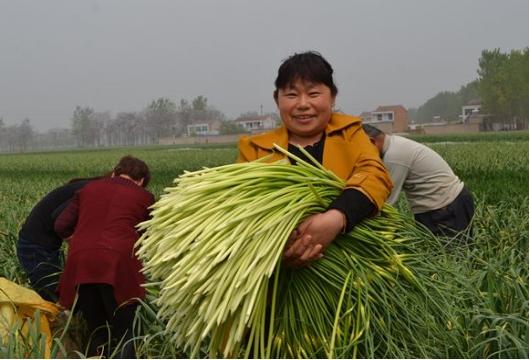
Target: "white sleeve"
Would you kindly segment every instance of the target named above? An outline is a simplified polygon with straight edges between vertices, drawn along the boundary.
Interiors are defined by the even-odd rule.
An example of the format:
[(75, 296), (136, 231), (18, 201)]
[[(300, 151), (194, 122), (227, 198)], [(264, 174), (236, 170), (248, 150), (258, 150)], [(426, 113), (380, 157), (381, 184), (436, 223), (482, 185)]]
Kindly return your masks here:
[(407, 177), (409, 170), (408, 166), (401, 165), (394, 163), (385, 163), (385, 165), (390, 174), (393, 183), (393, 187), (391, 193), (388, 198), (386, 202), (392, 205), (396, 203), (404, 183)]

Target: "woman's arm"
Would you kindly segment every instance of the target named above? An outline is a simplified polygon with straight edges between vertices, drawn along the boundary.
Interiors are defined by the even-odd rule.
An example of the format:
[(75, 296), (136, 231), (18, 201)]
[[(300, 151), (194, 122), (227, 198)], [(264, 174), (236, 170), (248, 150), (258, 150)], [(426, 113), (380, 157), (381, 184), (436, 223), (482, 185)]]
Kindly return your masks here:
[(354, 165), (353, 170), (350, 176), (346, 181), (346, 188), (352, 188), (357, 190), (364, 194), (375, 206), (374, 213), (380, 210), (387, 199), (393, 186), (389, 172), (385, 167), (377, 149), (370, 141), (368, 137), (360, 127), (358, 130), (354, 132), (350, 140), (351, 145), (359, 148), (360, 152), (359, 157)]
[(73, 233), (74, 232), (78, 217), (79, 203), (79, 196), (77, 192), (73, 198), (68, 205), (59, 215), (55, 221), (54, 226), (55, 231), (61, 238), (65, 239), (70, 238)]
[[(337, 154), (339, 159), (344, 162), (341, 166), (352, 169), (350, 175), (346, 180), (346, 188), (338, 198), (334, 200), (326, 212), (310, 216), (300, 224), (292, 236), (284, 254), (284, 260), (288, 265), (297, 266), (303, 266), (322, 257), (323, 253), (332, 241), (342, 232), (350, 232), (353, 227), (364, 219), (377, 213), (383, 205), (390, 192), (392, 184), (390, 177), (380, 158), (377, 150), (362, 130), (348, 129), (345, 138), (358, 153), (358, 155), (349, 157), (342, 154)], [(348, 161), (355, 162), (347, 164)]]

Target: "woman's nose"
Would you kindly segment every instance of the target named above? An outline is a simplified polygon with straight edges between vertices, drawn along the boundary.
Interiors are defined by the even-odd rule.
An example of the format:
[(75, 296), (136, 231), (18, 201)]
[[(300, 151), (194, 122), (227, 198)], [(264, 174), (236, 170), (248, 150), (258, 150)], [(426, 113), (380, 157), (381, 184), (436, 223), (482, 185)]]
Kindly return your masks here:
[(305, 95), (300, 95), (298, 101), (297, 106), (300, 108), (305, 108), (309, 106), (309, 100), (307, 96)]

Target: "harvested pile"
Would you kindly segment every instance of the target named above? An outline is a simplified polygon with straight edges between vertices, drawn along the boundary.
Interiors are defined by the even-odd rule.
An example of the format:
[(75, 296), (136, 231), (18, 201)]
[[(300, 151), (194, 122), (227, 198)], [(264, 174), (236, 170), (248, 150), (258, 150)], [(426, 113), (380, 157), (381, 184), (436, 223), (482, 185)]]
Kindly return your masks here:
[[(138, 242), (138, 254), (144, 263), (146, 274), (160, 291), (157, 302), (159, 317), (167, 321), (167, 330), (171, 332), (176, 345), (190, 351), (192, 357), (202, 350), (215, 357), (221, 351), (225, 357), (447, 357), (457, 335), (450, 334), (455, 322), (451, 313), (451, 297), (444, 294), (444, 286), (429, 278), (437, 271), (424, 255), (414, 255), (413, 243), (428, 237), (403, 220), (395, 210), (386, 206), (381, 215), (356, 226), (353, 232), (338, 239), (328, 249), (324, 258), (306, 269), (282, 269), (280, 258), (289, 235), (300, 221), (312, 213), (324, 211), (332, 200), (339, 195), (345, 185), (343, 181), (317, 163), (310, 164), (296, 158), (297, 166), (282, 162), (269, 164), (263, 161), (229, 165), (187, 173), (179, 177), (153, 207), (152, 219), (139, 225), (145, 232)], [(281, 148), (276, 149), (294, 158)]]

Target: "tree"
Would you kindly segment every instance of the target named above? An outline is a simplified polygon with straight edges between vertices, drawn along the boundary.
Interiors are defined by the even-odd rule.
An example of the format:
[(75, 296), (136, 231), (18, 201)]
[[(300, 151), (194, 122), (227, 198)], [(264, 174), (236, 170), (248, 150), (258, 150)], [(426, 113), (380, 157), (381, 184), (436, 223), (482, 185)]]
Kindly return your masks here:
[(174, 102), (167, 98), (161, 97), (151, 102), (145, 112), (145, 116), (148, 133), (152, 142), (157, 143), (160, 138), (174, 133), (176, 125), (176, 106)]
[(444, 91), (439, 93), (418, 108), (417, 117), (420, 122), (431, 122), (435, 117), (439, 117), (444, 120), (448, 121), (452, 120), (456, 120), (461, 108), (461, 104), (459, 102), (455, 93), (447, 91)]
[(417, 116), (418, 110), (418, 108), (408, 108), (407, 110), (409, 117), (411, 123), (416, 123), (418, 118)]
[(0, 151), (4, 150), (7, 146), (6, 140), (6, 131), (7, 131), (5, 126), (4, 121), (2, 117), (0, 117)]
[(33, 137), (33, 129), (29, 119), (26, 117), (18, 127), (17, 132), (17, 142), (19, 146), (20, 151), (27, 151), (32, 143)]
[(528, 129), (528, 48), (521, 50), (512, 50), (509, 54), (503, 53), (498, 48), (493, 50), (484, 50), (481, 55), (478, 72), (479, 78), (479, 91), (482, 101), (482, 109), (495, 117), (497, 122), (502, 122), (508, 127), (515, 127), (519, 129)]
[(88, 141), (91, 146), (100, 146), (105, 145), (105, 141), (104, 137), (105, 133), (105, 128), (111, 120), (110, 114), (107, 112), (93, 112), (89, 117), (89, 130)]
[(18, 126), (16, 125), (10, 125), (5, 128), (6, 143), (7, 149), (8, 151), (13, 152), (17, 151), (18, 149), (18, 142), (17, 138)]
[(244, 129), (244, 127), (237, 123), (233, 121), (223, 121), (220, 128), (220, 134), (222, 135), (235, 134), (240, 134), (248, 132)]
[(0, 150), (6, 150), (12, 152), (23, 152), (28, 150), (33, 147), (34, 133), (30, 120), (26, 118), (18, 125), (5, 126), (2, 118), (0, 118)]
[(65, 147), (73, 147), (75, 144), (75, 139), (73, 138), (71, 130), (66, 128), (57, 128), (48, 130), (45, 134), (39, 134), (40, 139), (37, 146), (41, 149), (51, 149)]
[(178, 111), (177, 112), (177, 124), (175, 127), (175, 135), (181, 135), (187, 132), (187, 125), (199, 123), (208, 122), (216, 120), (224, 121), (225, 117), (224, 114), (212, 106), (208, 106), (206, 97), (199, 95), (191, 101), (191, 107), (187, 100), (181, 99)]
[(458, 121), (462, 110), (462, 106), (466, 105), (469, 101), (479, 97), (478, 86), (478, 82), (475, 80), (461, 87), (458, 92), (444, 91), (431, 98), (417, 109), (410, 109), (414, 111), (409, 112), (409, 116), (416, 122), (420, 123), (431, 122), (435, 116), (439, 116), (442, 119), (448, 121)]
[(143, 122), (139, 114), (132, 112), (122, 112), (117, 114), (117, 115), (113, 122), (115, 133), (115, 144), (124, 145), (135, 145), (139, 143), (142, 136), (143, 130)]
[(91, 131), (90, 117), (94, 112), (93, 108), (88, 107), (76, 106), (72, 118), (72, 132), (77, 141), (78, 146), (84, 147), (90, 145)]
[(196, 98), (192, 100), (192, 104), (193, 110), (197, 111), (201, 111), (206, 110), (208, 106), (207, 103), (207, 98), (201, 95), (200, 95), (196, 97)]
[(509, 104), (515, 124), (517, 129), (528, 129), (529, 94), (528, 80), (529, 72), (528, 48), (521, 51), (512, 50), (509, 57), (509, 61), (507, 65), (507, 82), (511, 85), (508, 89)]
[(186, 99), (181, 99), (177, 114), (176, 128), (175, 135), (182, 135), (187, 130), (187, 126), (191, 123), (192, 112), (193, 110), (189, 103)]

